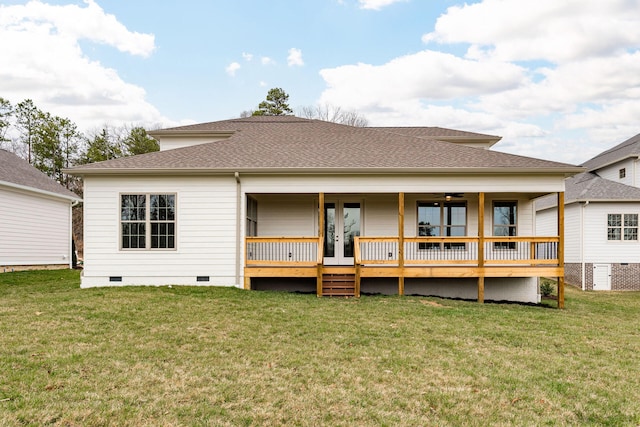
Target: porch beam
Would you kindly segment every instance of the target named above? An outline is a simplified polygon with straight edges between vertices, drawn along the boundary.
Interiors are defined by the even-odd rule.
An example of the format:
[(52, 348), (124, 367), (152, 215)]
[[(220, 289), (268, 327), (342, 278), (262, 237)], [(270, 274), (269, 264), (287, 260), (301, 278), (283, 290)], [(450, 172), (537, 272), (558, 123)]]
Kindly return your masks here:
[(557, 252), (559, 268), (561, 268), (562, 274), (557, 280), (558, 286), (557, 307), (560, 309), (564, 309), (564, 279), (564, 246), (565, 236), (564, 227), (565, 215), (564, 196), (564, 192), (558, 192), (557, 199), (558, 197), (558, 216), (557, 220), (558, 230), (558, 235), (559, 239)]
[(404, 231), (405, 209), (405, 193), (401, 191), (398, 195), (398, 264), (399, 268), (398, 287), (398, 291), (399, 295), (404, 295), (405, 280), (404, 273)]
[(485, 246), (485, 232), (484, 228), (485, 208), (485, 193), (481, 191), (478, 195), (478, 269), (479, 273), (478, 278), (478, 303), (484, 303), (484, 292), (485, 278), (484, 274), (485, 258), (484, 250)]

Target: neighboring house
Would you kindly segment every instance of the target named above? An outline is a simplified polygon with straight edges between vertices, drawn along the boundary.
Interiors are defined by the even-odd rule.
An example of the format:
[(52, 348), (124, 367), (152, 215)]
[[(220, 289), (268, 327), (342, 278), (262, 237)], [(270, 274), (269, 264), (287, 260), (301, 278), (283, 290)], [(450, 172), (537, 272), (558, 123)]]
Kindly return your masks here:
[[(640, 176), (638, 167), (640, 163), (640, 134), (584, 162), (586, 172), (567, 179), (565, 199), (565, 280), (586, 290), (640, 290), (640, 242), (638, 238), (638, 223), (640, 212)], [(536, 231), (545, 235), (556, 226), (557, 211), (555, 197), (544, 197), (536, 202)]]
[(564, 178), (583, 169), (565, 164), (506, 154), (488, 150), (500, 137), (438, 128), (361, 128), (287, 116), (264, 116), (207, 123), (149, 132), (159, 140), (162, 151), (76, 167), (71, 172), (84, 178), (84, 268), (81, 287), (167, 284), (236, 286), (248, 289), (284, 289), (315, 292), (319, 295), (358, 295), (362, 292), (434, 295), (462, 298), (538, 302), (537, 276), (563, 277), (561, 232), (534, 238), (534, 199), (549, 193), (564, 193)]
[(0, 224), (0, 272), (40, 268), (72, 268), (73, 251), (72, 246), (72, 207), (80, 201), (79, 197), (57, 183), (22, 159), (7, 151), (0, 149)]

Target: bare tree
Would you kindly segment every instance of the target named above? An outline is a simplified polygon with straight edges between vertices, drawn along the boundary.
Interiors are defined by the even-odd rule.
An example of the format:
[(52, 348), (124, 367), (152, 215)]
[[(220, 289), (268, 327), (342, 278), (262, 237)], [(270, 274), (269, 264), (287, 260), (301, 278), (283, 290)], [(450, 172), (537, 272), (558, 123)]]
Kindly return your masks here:
[(352, 110), (344, 110), (340, 107), (338, 107), (328, 104), (319, 105), (302, 107), (299, 111), (300, 117), (325, 121), (348, 125), (358, 127), (364, 127), (368, 126), (368, 120), (357, 112)]

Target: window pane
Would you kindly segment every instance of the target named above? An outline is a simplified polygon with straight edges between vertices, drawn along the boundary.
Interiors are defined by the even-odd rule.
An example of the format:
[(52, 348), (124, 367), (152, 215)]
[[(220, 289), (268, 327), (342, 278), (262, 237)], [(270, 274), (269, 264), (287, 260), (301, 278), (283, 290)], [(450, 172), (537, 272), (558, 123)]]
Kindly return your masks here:
[(150, 195), (150, 218), (152, 221), (157, 220), (165, 221), (166, 220), (171, 221), (175, 219), (175, 195)]
[(621, 229), (619, 228), (608, 228), (608, 240), (621, 240)]
[(496, 202), (494, 205), (494, 213), (493, 217), (494, 225), (517, 225), (516, 202)]
[(324, 245), (324, 253), (326, 257), (335, 257), (335, 235), (336, 237), (335, 223), (336, 207), (334, 203), (325, 203), (324, 210), (325, 208), (325, 228), (324, 232), (325, 236)]
[(121, 223), (122, 245), (122, 249), (134, 249), (145, 248), (145, 223)]
[(121, 220), (128, 221), (145, 220), (145, 213), (146, 197), (143, 195), (121, 195)]
[(174, 238), (174, 231), (175, 225), (172, 223), (151, 223), (151, 248), (157, 249), (159, 248), (164, 249), (173, 248)]
[(608, 214), (608, 226), (611, 227), (617, 227), (621, 226), (622, 222), (622, 215), (620, 214)]
[(624, 231), (624, 240), (637, 240), (638, 238), (638, 229), (636, 228), (625, 228)]
[(625, 227), (637, 227), (638, 225), (638, 215), (636, 214), (625, 214), (624, 217), (624, 223)]
[(452, 227), (447, 227), (447, 236), (462, 237), (466, 235), (466, 227), (462, 226), (450, 226)]
[(447, 225), (466, 225), (466, 206), (451, 206), (446, 208), (447, 212)]
[(439, 226), (440, 224), (440, 205), (436, 203), (429, 205), (420, 205), (418, 208), (418, 225)]

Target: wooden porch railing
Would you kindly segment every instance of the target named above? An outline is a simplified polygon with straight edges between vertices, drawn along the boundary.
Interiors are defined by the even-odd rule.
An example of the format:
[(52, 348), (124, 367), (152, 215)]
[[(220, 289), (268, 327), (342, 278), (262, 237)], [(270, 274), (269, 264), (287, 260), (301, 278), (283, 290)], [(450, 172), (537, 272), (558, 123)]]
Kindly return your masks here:
[[(323, 264), (323, 242), (321, 237), (246, 237), (245, 266), (278, 266), (309, 267)], [(535, 266), (554, 266), (559, 264), (558, 255), (559, 237), (521, 237), (484, 237), (484, 266), (508, 265)], [(478, 247), (480, 243), (478, 237), (404, 237), (404, 267), (426, 265), (454, 265), (475, 266), (479, 265)], [(355, 240), (354, 256), (356, 265), (399, 266), (399, 237), (369, 237), (357, 236)]]
[(323, 255), (323, 243), (322, 238), (316, 237), (246, 237), (245, 258), (245, 266), (315, 266), (322, 263)]

